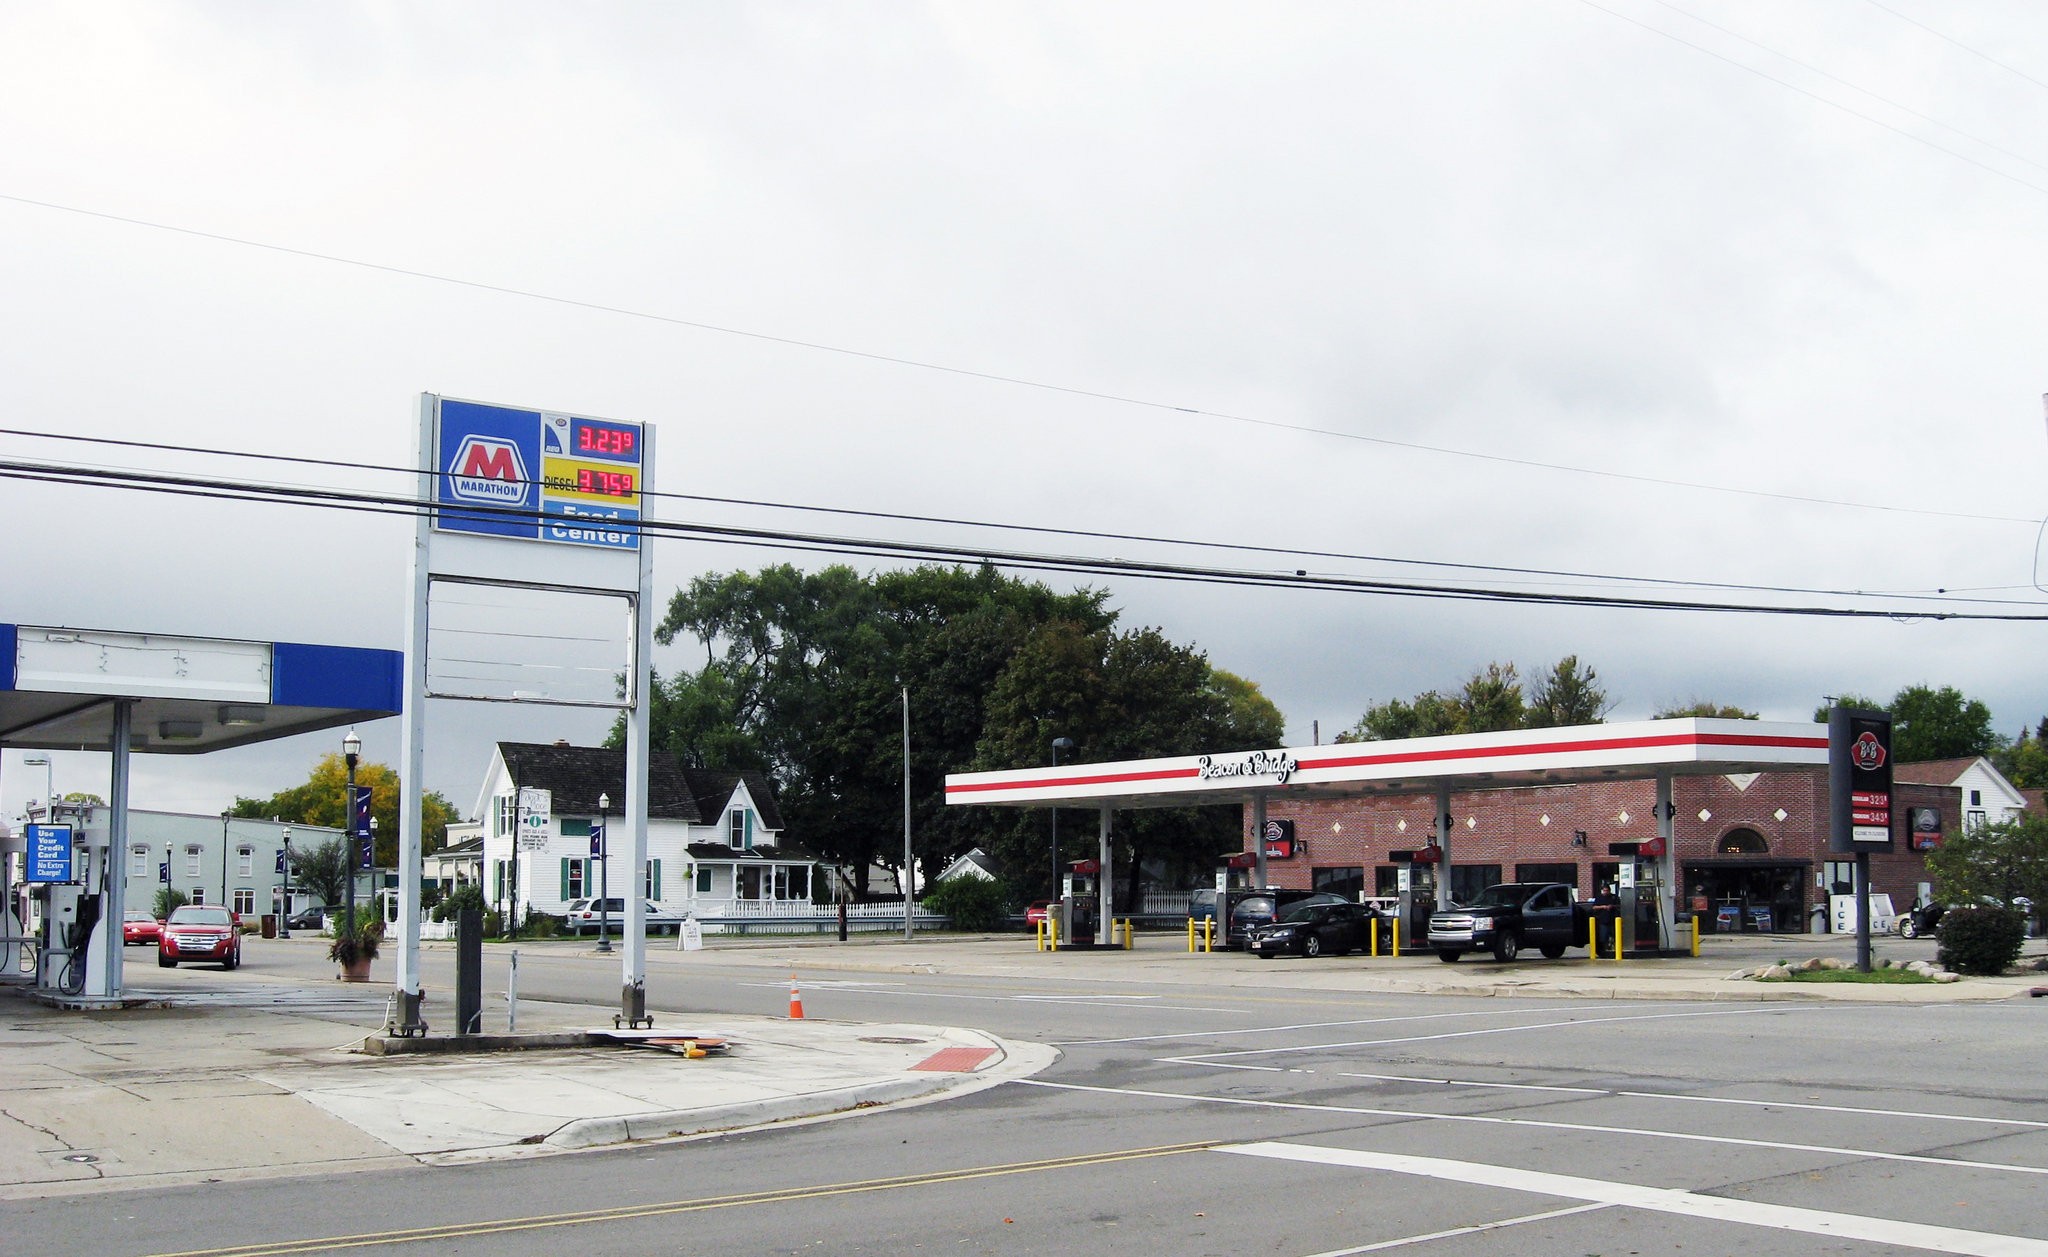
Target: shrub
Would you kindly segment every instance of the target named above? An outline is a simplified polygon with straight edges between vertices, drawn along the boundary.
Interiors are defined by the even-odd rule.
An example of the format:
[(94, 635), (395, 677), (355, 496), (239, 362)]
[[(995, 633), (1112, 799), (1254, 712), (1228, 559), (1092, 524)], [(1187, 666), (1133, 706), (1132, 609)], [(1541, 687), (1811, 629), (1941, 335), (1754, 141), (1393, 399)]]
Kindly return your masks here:
[(2022, 913), (2010, 908), (1987, 905), (1955, 907), (1943, 915), (1937, 928), (1937, 960), (1943, 967), (1963, 974), (1994, 976), (2002, 973), (2016, 962), (2024, 944), (2025, 922)]
[(972, 932), (992, 932), (1001, 930), (1007, 926), (1013, 898), (1007, 886), (1000, 882), (974, 877), (962, 876), (937, 884), (924, 898), (929, 909), (946, 915), (951, 929)]
[(187, 905), (189, 898), (181, 892), (170, 888), (161, 888), (156, 893), (154, 903), (154, 915), (160, 920), (167, 919), (176, 908)]

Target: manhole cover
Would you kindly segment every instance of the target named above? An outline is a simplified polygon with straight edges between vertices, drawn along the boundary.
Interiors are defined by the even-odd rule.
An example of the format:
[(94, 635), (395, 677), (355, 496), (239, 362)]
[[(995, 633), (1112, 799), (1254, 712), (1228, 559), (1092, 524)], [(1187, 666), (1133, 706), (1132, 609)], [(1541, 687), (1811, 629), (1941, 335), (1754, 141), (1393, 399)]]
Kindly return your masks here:
[(927, 1041), (918, 1038), (889, 1036), (863, 1036), (858, 1041), (878, 1044), (909, 1045), (921, 1044)]

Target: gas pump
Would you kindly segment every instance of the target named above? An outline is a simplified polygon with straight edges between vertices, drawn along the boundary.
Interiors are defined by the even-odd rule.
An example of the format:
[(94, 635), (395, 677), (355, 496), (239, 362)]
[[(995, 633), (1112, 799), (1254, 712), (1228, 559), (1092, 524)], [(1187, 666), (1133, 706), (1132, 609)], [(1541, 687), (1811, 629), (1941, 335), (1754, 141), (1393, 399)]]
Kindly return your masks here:
[(92, 960), (107, 951), (106, 929), (120, 929), (120, 922), (107, 920), (103, 907), (110, 866), (107, 829), (99, 826), (29, 825), (26, 877), (40, 910), (36, 988), (74, 996), (106, 994), (108, 978)]
[(1427, 939), (1429, 918), (1436, 907), (1437, 865), (1441, 850), (1435, 846), (1419, 849), (1389, 851), (1387, 859), (1396, 866), (1399, 917), (1404, 945), (1411, 939)]
[(1619, 919), (1627, 923), (1628, 946), (1661, 949), (1668, 947), (1668, 923), (1663, 910), (1665, 899), (1661, 870), (1665, 847), (1661, 838), (1641, 841), (1618, 842), (1609, 844), (1609, 853), (1619, 858), (1616, 892), (1619, 903)]
[(1061, 896), (1056, 907), (1061, 946), (1092, 944), (1097, 935), (1099, 863), (1093, 859), (1072, 862), (1062, 878)]

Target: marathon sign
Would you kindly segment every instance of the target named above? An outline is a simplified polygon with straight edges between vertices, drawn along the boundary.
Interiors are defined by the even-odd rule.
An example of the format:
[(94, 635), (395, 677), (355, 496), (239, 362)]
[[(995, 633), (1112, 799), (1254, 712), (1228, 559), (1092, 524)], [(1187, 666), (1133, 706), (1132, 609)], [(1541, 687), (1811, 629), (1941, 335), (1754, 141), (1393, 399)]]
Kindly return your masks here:
[(1829, 721), (1830, 851), (1837, 853), (1862, 852), (1889, 852), (1893, 847), (1892, 804), (1893, 797), (1892, 722), (1888, 712), (1838, 707), (1831, 709)]
[(638, 550), (643, 488), (645, 435), (642, 425), (446, 399), (437, 402), (434, 442), (434, 526), (436, 530), (621, 550)]

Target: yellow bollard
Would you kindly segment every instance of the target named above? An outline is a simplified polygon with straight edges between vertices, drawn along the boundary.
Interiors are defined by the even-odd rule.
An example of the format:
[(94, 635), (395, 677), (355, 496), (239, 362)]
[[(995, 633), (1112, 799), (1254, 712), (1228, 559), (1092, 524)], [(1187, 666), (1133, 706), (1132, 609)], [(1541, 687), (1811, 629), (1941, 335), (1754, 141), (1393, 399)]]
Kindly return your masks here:
[(1370, 922), (1370, 938), (1369, 955), (1374, 958), (1379, 957), (1379, 918), (1375, 915)]
[(1614, 958), (1617, 963), (1624, 959), (1624, 923), (1618, 916), (1615, 921), (1614, 942)]
[(1123, 921), (1124, 935), (1124, 950), (1134, 950), (1134, 928), (1131, 920), (1127, 918)]
[(1587, 918), (1588, 926), (1588, 940), (1587, 944), (1591, 958), (1599, 959), (1598, 917), (1590, 914)]
[(1191, 916), (1187, 919), (1186, 934), (1186, 950), (1191, 954), (1196, 952), (1195, 935), (1196, 929), (1195, 918)]
[(1691, 921), (1692, 932), (1691, 945), (1691, 955), (1696, 959), (1700, 954), (1700, 935), (1699, 914), (1693, 913)]
[(1393, 921), (1391, 927), (1391, 937), (1392, 947), (1391, 954), (1395, 959), (1400, 956), (1401, 921), (1397, 916)]
[(1214, 948), (1215, 918), (1211, 917), (1204, 920), (1204, 952), (1213, 955)]
[(1046, 919), (1042, 916), (1035, 924), (1035, 933), (1036, 949), (1042, 953), (1046, 950)]

